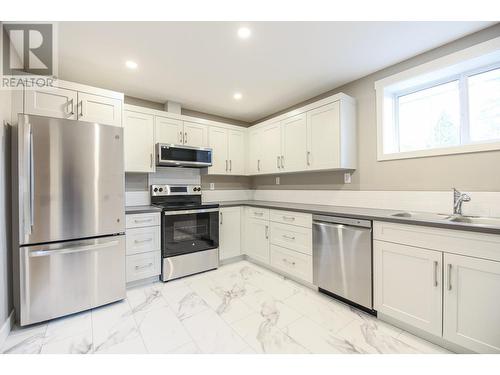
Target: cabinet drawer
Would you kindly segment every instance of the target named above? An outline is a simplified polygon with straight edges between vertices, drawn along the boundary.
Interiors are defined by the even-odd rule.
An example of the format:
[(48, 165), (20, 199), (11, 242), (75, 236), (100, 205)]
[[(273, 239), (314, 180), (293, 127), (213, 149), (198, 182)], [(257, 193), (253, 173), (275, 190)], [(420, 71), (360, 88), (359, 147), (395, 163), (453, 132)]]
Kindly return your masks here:
[(274, 222), (271, 222), (271, 243), (283, 247), (297, 251), (308, 255), (312, 255), (312, 229)]
[(270, 252), (270, 265), (291, 275), (307, 282), (312, 283), (312, 257), (298, 252), (280, 247), (275, 245), (271, 245)]
[(312, 228), (312, 214), (294, 212), (288, 211), (274, 210), (270, 210), (270, 220), (275, 222), (300, 226), (308, 228)]
[(141, 254), (129, 255), (126, 258), (126, 281), (130, 282), (155, 276), (160, 274), (161, 266), (161, 251), (155, 251)]
[(128, 229), (126, 235), (126, 251), (127, 255), (137, 254), (142, 253), (160, 250), (160, 226), (155, 226), (153, 227), (145, 227)]
[(160, 226), (160, 213), (146, 213), (144, 214), (132, 214), (126, 215), (126, 229), (132, 228), (152, 226)]
[(269, 209), (253, 207), (247, 207), (247, 217), (249, 218), (253, 218), (265, 220), (269, 220)]

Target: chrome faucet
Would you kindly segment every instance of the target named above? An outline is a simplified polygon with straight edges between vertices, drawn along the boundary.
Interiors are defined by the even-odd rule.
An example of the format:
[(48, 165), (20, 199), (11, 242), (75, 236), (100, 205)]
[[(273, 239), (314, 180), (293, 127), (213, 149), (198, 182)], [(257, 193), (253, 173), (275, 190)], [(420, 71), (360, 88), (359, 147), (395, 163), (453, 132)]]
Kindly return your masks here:
[(464, 193), (459, 192), (459, 191), (454, 188), (453, 189), (454, 204), (453, 207), (453, 214), (462, 216), (462, 206), (463, 202), (470, 202), (471, 200), (470, 196)]

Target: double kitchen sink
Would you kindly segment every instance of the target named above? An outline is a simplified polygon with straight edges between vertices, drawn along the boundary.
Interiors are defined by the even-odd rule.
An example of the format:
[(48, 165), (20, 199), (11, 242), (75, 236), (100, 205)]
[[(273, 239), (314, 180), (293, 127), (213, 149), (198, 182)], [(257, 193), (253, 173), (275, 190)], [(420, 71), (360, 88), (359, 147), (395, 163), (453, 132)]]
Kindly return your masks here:
[(442, 214), (427, 213), (411, 212), (400, 212), (390, 215), (398, 218), (406, 218), (411, 220), (426, 221), (432, 221), (454, 223), (458, 223), (482, 226), (495, 227), (500, 227), (500, 218), (473, 216), (452, 215)]

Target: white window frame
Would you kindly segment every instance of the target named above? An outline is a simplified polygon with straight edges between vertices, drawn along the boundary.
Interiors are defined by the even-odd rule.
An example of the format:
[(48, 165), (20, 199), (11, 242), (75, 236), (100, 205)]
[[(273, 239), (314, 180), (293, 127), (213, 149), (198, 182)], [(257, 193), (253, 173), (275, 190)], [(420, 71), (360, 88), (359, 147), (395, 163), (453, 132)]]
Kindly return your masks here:
[[(467, 79), (471, 76), (500, 68), (500, 37), (443, 57), (375, 82), (377, 114), (377, 161), (400, 159), (415, 158), (496, 150), (500, 150), (500, 139), (477, 142), (471, 142), (469, 137), (468, 90)], [(398, 100), (402, 96), (457, 80), (459, 84), (460, 116), (460, 145), (447, 147), (401, 152), (398, 137)]]

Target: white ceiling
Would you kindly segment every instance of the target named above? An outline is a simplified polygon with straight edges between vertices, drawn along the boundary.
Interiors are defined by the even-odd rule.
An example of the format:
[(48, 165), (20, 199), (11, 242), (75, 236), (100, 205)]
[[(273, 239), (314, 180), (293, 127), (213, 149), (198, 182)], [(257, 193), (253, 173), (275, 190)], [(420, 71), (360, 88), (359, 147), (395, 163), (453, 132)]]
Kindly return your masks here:
[[(486, 22), (61, 22), (59, 26), (59, 76), (64, 79), (123, 92), (128, 95), (158, 102), (169, 100), (180, 102), (185, 108), (251, 122), (393, 64), (493, 24)], [(237, 28), (243, 25), (250, 27), (253, 35), (244, 41), (237, 37)], [(125, 67), (125, 60), (132, 60), (138, 63), (138, 70), (132, 71)], [(232, 94), (237, 91), (243, 94), (243, 100), (235, 101)]]

